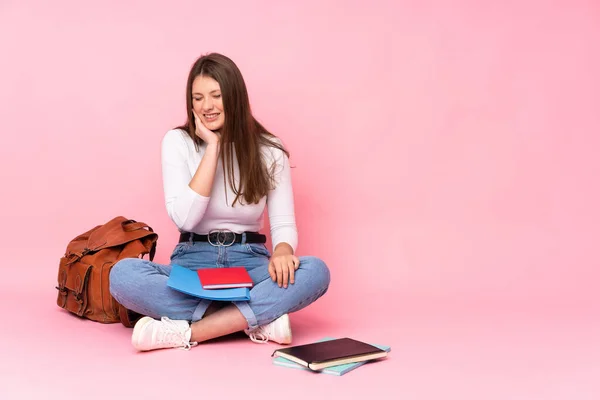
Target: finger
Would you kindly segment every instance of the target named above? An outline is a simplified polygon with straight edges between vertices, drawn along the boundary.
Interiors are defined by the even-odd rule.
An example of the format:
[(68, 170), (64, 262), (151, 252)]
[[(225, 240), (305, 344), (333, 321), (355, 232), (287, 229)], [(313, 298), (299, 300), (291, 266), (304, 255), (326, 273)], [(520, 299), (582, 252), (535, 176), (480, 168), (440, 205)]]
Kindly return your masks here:
[(300, 265), (300, 261), (298, 257), (297, 256), (293, 256), (294, 269), (296, 270), (298, 269)]
[(268, 271), (270, 276), (272, 280), (272, 281), (276, 281), (277, 278), (274, 265), (272, 261), (269, 262)]
[(195, 118), (195, 125), (197, 129), (201, 129), (203, 126), (203, 124), (200, 118), (196, 112), (194, 111), (193, 111)]
[(289, 279), (289, 268), (287, 262), (288, 261), (282, 261), (282, 267), (283, 283), (283, 287), (286, 288), (287, 288)]
[(276, 262), (275, 265), (277, 276), (277, 283), (280, 288), (282, 286), (283, 278), (283, 273), (282, 268), (280, 262)]
[(295, 280), (295, 269), (294, 260), (291, 260), (288, 262), (289, 276), (290, 277), (289, 282), (290, 284), (294, 284)]

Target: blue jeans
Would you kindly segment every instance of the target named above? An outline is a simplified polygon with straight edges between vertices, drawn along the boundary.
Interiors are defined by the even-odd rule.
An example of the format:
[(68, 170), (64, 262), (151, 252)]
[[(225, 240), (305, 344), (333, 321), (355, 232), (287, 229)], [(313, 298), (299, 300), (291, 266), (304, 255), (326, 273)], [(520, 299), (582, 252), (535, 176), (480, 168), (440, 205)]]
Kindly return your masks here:
[[(300, 257), (300, 266), (295, 272), (295, 283), (285, 288), (272, 281), (268, 272), (268, 265), (271, 254), (264, 244), (244, 243), (237, 243), (230, 246), (214, 246), (206, 242), (186, 242), (177, 244), (170, 258), (172, 264), (176, 264), (194, 270), (205, 268), (240, 266), (245, 266), (255, 285), (250, 291), (250, 300), (232, 302), (241, 312), (246, 319), (251, 330), (268, 323), (287, 313), (298, 311), (315, 301), (327, 291), (330, 280), (329, 269), (323, 261), (315, 257), (308, 256)], [(166, 285), (171, 269), (171, 265), (163, 265), (137, 258), (128, 258), (119, 261), (113, 267), (110, 274), (110, 292), (119, 303), (132, 311), (158, 319), (165, 316), (171, 319), (195, 322), (202, 318), (211, 301), (187, 295), (170, 288)]]

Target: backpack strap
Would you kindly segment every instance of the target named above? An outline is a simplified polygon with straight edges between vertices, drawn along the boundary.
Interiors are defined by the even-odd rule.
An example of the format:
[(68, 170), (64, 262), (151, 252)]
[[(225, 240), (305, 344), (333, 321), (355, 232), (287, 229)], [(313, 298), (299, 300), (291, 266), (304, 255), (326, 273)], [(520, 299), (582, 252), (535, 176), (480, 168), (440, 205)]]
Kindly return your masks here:
[(135, 221), (133, 220), (127, 220), (129, 221), (124, 221), (122, 224), (123, 230), (126, 232), (131, 232), (137, 230), (148, 228), (148, 230), (153, 231), (151, 227), (144, 223)]

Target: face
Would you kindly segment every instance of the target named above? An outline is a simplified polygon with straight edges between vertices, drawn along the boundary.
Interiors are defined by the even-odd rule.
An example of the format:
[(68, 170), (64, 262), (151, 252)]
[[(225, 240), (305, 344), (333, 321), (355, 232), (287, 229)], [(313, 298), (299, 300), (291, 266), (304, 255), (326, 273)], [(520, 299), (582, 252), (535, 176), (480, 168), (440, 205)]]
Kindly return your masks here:
[(206, 76), (197, 76), (193, 82), (192, 87), (192, 108), (200, 118), (202, 123), (209, 129), (213, 131), (217, 131), (222, 128), (225, 120), (225, 115), (223, 109), (223, 102), (219, 83), (215, 80)]

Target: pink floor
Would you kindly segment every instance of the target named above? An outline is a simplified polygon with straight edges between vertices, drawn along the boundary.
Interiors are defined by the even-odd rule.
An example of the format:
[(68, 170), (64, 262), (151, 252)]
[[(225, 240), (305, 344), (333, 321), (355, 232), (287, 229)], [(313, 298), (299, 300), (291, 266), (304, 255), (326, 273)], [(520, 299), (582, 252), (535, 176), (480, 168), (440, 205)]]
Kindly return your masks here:
[[(272, 365), (270, 356), (277, 344), (258, 345), (251, 342), (242, 334), (204, 344), (187, 351), (173, 349), (137, 354), (129, 344), (131, 330), (116, 324), (106, 325), (76, 319), (54, 306), (53, 271), (38, 275), (0, 282), (0, 310), (3, 314), (0, 374), (0, 399), (64, 399), (179, 398), (223, 399), (251, 398), (319, 399), (326, 398), (421, 399), (600, 399), (600, 322), (589, 312), (555, 312), (551, 309), (528, 311), (507, 306), (486, 304), (473, 298), (470, 305), (444, 302), (432, 307), (435, 302), (415, 298), (390, 301), (399, 297), (390, 291), (368, 304), (354, 300), (334, 314), (320, 315), (339, 303), (340, 293), (334, 290), (310, 308), (292, 315), (295, 344), (307, 343), (325, 336), (347, 336), (391, 346), (392, 351), (386, 360), (364, 366), (341, 377), (314, 374)], [(25, 278), (33, 282), (24, 290)]]
[[(238, 399), (243, 400), (387, 399), (402, 400), (600, 400), (600, 206), (600, 110), (600, 1), (319, 1), (111, 1), (0, 1), (0, 400)], [(271, 365), (275, 344), (257, 345), (242, 335), (203, 344), (187, 352), (176, 349), (137, 354), (130, 345), (131, 329), (79, 320), (56, 307), (56, 273), (60, 257), (71, 238), (118, 215), (149, 223), (160, 236), (157, 257), (167, 258), (179, 235), (165, 209), (160, 163), (160, 141), (169, 128), (184, 122), (184, 86), (188, 69), (195, 58), (212, 50), (226, 54), (239, 65), (249, 89), (253, 113), (290, 148), (301, 255), (321, 256), (333, 270), (331, 290), (315, 304), (292, 316), (295, 345), (330, 336), (347, 336), (392, 347), (389, 357), (336, 378)]]

